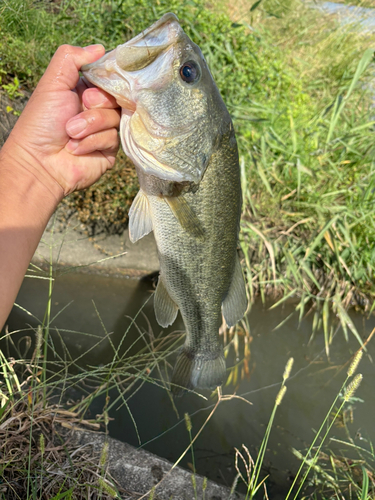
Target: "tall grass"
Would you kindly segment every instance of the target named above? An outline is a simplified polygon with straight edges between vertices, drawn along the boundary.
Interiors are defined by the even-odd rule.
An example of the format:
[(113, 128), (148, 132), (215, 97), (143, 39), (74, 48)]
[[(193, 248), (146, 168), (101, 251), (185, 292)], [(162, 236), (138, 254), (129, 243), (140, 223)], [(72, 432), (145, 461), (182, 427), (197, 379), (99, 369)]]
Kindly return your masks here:
[[(289, 84), (290, 95), (280, 83), (276, 101), (271, 94), (269, 103), (260, 102), (255, 108), (252, 94), (232, 111), (239, 137), (243, 190), (245, 199), (242, 226), (242, 245), (252, 294), (282, 296), (279, 302), (298, 296), (300, 317), (310, 311), (315, 314), (314, 325), (324, 325), (327, 353), (334, 330), (329, 319), (332, 313), (339, 317), (345, 336), (349, 330), (361, 341), (345, 310), (354, 305), (371, 312), (375, 294), (374, 282), (375, 268), (373, 207), (374, 203), (374, 114), (372, 110), (371, 81), (373, 66), (374, 37), (342, 25), (332, 16), (326, 16), (297, 1), (265, 1), (252, 3), (244, 1), (228, 6), (232, 19), (246, 25), (261, 39), (266, 51), (272, 46), (277, 60), (281, 50), (284, 73), (297, 79), (295, 84)], [(251, 120), (252, 133), (248, 134)]]
[[(76, 451), (65, 444), (56, 450), (56, 441), (52, 441), (53, 429), (57, 429), (56, 439), (61, 434), (60, 426), (108, 430), (109, 417), (120, 406), (127, 407), (137, 434), (137, 423), (131, 413), (129, 401), (145, 382), (167, 387), (164, 377), (169, 352), (174, 350), (179, 339), (176, 335), (155, 337), (152, 331), (138, 330), (138, 354), (132, 354), (132, 344), (121, 350), (121, 344), (126, 342), (130, 327), (124, 333), (124, 337), (118, 346), (114, 344), (96, 308), (92, 308), (101, 322), (103, 333), (90, 336), (98, 338), (91, 349), (99, 349), (104, 341), (109, 341), (113, 352), (112, 360), (100, 366), (82, 367), (81, 357), (71, 358), (64, 340), (65, 333), (73, 333), (63, 329), (55, 330), (54, 322), (56, 315), (52, 310), (54, 287), (64, 269), (60, 269), (50, 261), (45, 275), (40, 267), (37, 276), (48, 279), (45, 319), (35, 331), (24, 332), (35, 336), (34, 343), (27, 343), (30, 352), (10, 359), (0, 349), (0, 470), (3, 482), (0, 486), (0, 499), (67, 498), (75, 499), (98, 498), (106, 499), (119, 497), (119, 492), (106, 467), (107, 447), (95, 455)], [(289, 497), (299, 498), (308, 483), (312, 470), (323, 488), (341, 492), (341, 481), (332, 482), (332, 475), (320, 465), (323, 454), (322, 446), (333, 424), (353, 395), (354, 385), (347, 384), (355, 373), (361, 357), (359, 353), (349, 368), (340, 392), (328, 412), (312, 444), (304, 454), (297, 452), (302, 463)], [(247, 499), (257, 498), (268, 484), (262, 470), (270, 436), (277, 421), (277, 411), (281, 403), (288, 404), (285, 392), (293, 364), (291, 358), (286, 366), (265, 433), (254, 461), (245, 446), (236, 452), (236, 465), (238, 476), (233, 487), (234, 492), (240, 480), (245, 483)], [(223, 395), (220, 389), (214, 396), (215, 401), (205, 422), (197, 429), (193, 427), (191, 419), (186, 415), (185, 420), (190, 442), (173, 465), (172, 470), (191, 452), (193, 465), (192, 485), (197, 499), (204, 499), (207, 483), (196, 476), (196, 463), (194, 448), (199, 446), (199, 438), (221, 404), (229, 405), (235, 399), (250, 403), (236, 394)], [(358, 495), (362, 491), (372, 491), (372, 470), (368, 460), (362, 464), (369, 484), (352, 488)], [(77, 388), (83, 396), (81, 400), (67, 407), (65, 402), (71, 388)], [(88, 415), (91, 405), (99, 398), (104, 401), (101, 413), (93, 420)], [(228, 342), (238, 349), (240, 330), (226, 332)], [(11, 344), (14, 333), (5, 331), (0, 340), (3, 344), (6, 337)], [(56, 333), (64, 348), (62, 356), (57, 349)], [(148, 498), (157, 493), (157, 486), (142, 498)], [(350, 468), (346, 472), (347, 481), (354, 481)], [(235, 386), (239, 371), (233, 371), (232, 382)], [(133, 322), (133, 327), (137, 327), (138, 313)], [(15, 447), (19, 450), (16, 455), (11, 454)], [(54, 243), (50, 240), (51, 256)], [(85, 334), (75, 331), (76, 336)], [(61, 482), (61, 473), (65, 479)]]

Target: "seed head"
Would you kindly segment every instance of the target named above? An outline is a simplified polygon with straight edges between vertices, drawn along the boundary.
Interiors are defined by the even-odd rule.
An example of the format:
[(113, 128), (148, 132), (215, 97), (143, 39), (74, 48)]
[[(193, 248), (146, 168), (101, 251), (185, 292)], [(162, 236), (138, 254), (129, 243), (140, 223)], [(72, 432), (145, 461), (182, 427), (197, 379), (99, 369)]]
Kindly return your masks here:
[(104, 423), (106, 427), (108, 427), (109, 421), (109, 416), (108, 411), (104, 410), (103, 415), (104, 419)]
[(154, 499), (155, 491), (155, 486), (153, 486), (150, 492), (150, 494), (148, 498), (148, 500), (152, 500)]
[(362, 358), (363, 354), (363, 352), (361, 348), (356, 354), (348, 369), (347, 374), (350, 377), (355, 373), (360, 362)]
[(353, 380), (348, 386), (346, 389), (344, 396), (344, 401), (347, 402), (352, 397), (359, 386), (363, 378), (363, 374), (357, 374)]
[(41, 325), (38, 325), (36, 333), (36, 340), (35, 355), (37, 359), (40, 357), (41, 352), (41, 348), (43, 341), (43, 331)]
[(287, 388), (286, 386), (282, 386), (277, 396), (275, 402), (277, 407), (278, 406), (280, 405), (285, 394), (287, 390)]
[(287, 364), (286, 364), (283, 376), (283, 382), (285, 382), (289, 377), (293, 366), (294, 360), (294, 359), (292, 356), (287, 362)]
[(184, 414), (186, 427), (189, 433), (191, 432), (192, 428), (191, 420), (189, 415), (190, 414), (186, 413)]
[(44, 435), (42, 434), (40, 434), (39, 440), (39, 444), (40, 452), (42, 457), (44, 456), (45, 448), (45, 442)]
[(195, 491), (196, 488), (196, 479), (194, 474), (192, 474), (191, 476), (192, 484)]
[(207, 487), (207, 477), (204, 477), (203, 480), (202, 490), (205, 491)]
[(234, 479), (231, 489), (230, 495), (232, 496), (237, 487), (238, 481), (241, 476), (239, 473), (237, 473)]
[(116, 490), (109, 484), (100, 477), (98, 480), (100, 487), (105, 491), (113, 498), (118, 498), (118, 496)]
[(105, 442), (103, 448), (100, 459), (100, 465), (103, 466), (106, 464), (108, 456), (108, 449), (109, 447), (108, 442)]

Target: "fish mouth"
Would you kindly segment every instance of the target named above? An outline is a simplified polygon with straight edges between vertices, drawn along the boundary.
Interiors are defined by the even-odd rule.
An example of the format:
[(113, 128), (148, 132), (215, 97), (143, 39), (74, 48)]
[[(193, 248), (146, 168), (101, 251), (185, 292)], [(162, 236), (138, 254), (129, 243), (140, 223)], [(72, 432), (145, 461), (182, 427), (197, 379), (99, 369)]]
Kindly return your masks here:
[(167, 13), (152, 25), (127, 42), (106, 53), (103, 57), (93, 63), (82, 66), (81, 71), (87, 80), (115, 97), (120, 106), (131, 113), (136, 109), (135, 99), (132, 98), (132, 91), (141, 78), (139, 72), (152, 64), (162, 53), (167, 51), (172, 45), (178, 41), (183, 31), (179, 24), (178, 19), (173, 13)]

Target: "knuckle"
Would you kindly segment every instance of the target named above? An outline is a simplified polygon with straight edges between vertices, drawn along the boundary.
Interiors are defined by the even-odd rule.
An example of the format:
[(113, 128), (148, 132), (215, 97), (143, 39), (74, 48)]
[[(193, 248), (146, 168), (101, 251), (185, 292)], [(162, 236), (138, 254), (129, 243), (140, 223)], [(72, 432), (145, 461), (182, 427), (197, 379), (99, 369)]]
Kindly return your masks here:
[(64, 45), (59, 46), (55, 53), (55, 55), (61, 56), (70, 55), (73, 51), (73, 46), (66, 44), (62, 44)]

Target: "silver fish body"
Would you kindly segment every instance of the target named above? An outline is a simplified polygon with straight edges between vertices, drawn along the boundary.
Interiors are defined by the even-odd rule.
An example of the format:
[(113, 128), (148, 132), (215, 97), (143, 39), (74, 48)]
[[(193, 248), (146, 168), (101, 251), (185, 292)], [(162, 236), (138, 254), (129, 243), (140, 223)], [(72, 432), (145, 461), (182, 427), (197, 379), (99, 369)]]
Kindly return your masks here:
[(123, 108), (120, 133), (124, 151), (135, 163), (140, 184), (140, 190), (129, 212), (129, 224), (131, 240), (136, 241), (153, 229), (157, 245), (160, 263), (160, 275), (154, 301), (156, 318), (161, 326), (166, 327), (173, 323), (180, 309), (186, 329), (186, 340), (176, 362), (172, 378), (172, 391), (177, 395), (187, 388), (214, 388), (223, 383), (226, 370), (225, 361), (218, 333), (223, 314), (228, 326), (234, 325), (245, 313), (247, 306), (245, 283), (237, 254), (237, 246), (241, 206), (241, 189), (237, 146), (232, 122), (199, 48), (187, 37), (173, 14), (167, 14), (138, 36), (104, 56), (100, 60), (81, 69), (88, 80), (112, 94)]

